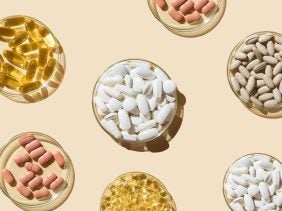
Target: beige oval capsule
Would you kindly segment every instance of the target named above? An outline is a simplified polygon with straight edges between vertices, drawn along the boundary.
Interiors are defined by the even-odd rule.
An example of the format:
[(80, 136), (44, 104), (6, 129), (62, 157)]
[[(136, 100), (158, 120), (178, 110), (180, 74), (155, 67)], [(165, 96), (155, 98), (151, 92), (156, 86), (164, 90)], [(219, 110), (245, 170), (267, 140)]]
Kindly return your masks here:
[(22, 184), (20, 184), (22, 183), (18, 184), (16, 188), (18, 192), (22, 195), (27, 198), (29, 198), (33, 197), (33, 195), (31, 191), (26, 187)]
[(271, 65), (275, 65), (279, 62), (278, 61), (275, 57), (269, 56), (264, 56), (263, 59), (264, 61)]
[(231, 84), (232, 86), (234, 91), (237, 92), (240, 90), (240, 85), (238, 81), (237, 81), (235, 77), (231, 77)]
[(53, 155), (57, 164), (62, 168), (64, 168), (65, 162), (65, 160), (63, 156), (59, 151), (55, 151), (54, 153), (53, 151)]
[(252, 61), (247, 65), (246, 69), (247, 68), (248, 70), (252, 70), (256, 65), (260, 64), (260, 60), (258, 59), (256, 59)]
[(236, 58), (234, 59), (243, 60), (247, 59), (247, 55), (244, 53), (239, 51), (237, 52), (236, 52), (234, 56)]
[(62, 177), (58, 177), (55, 181), (50, 184), (50, 186), (51, 190), (55, 191), (59, 189), (64, 183), (65, 182), (63, 178)]
[(274, 85), (275, 84), (277, 87), (278, 83), (279, 85), (282, 79), (282, 74), (279, 74), (277, 75), (273, 78)]
[(57, 175), (54, 173), (50, 173), (49, 175), (44, 178), (42, 183), (45, 187), (49, 188), (51, 183), (55, 181), (57, 179)]
[(253, 90), (255, 86), (256, 81), (254, 76), (251, 76), (248, 81), (246, 87), (245, 87), (248, 93), (251, 93)]
[(274, 77), (273, 76), (273, 71), (271, 65), (267, 65), (265, 69), (265, 75), (266, 75), (270, 78)]
[(274, 56), (275, 52), (274, 43), (272, 41), (268, 41), (267, 44), (267, 49), (270, 56)]
[(237, 72), (235, 75), (236, 80), (243, 86), (246, 86), (247, 82), (245, 78), (241, 73)]
[(273, 108), (276, 108), (278, 106), (278, 102), (275, 100), (268, 100), (270, 101), (266, 101), (264, 104), (265, 109), (266, 108), (271, 108), (269, 109)]
[(259, 100), (262, 102), (263, 102), (273, 99), (273, 94), (271, 93), (266, 93), (261, 95), (260, 95), (258, 99)]
[(260, 43), (258, 42), (257, 41), (256, 46), (260, 53), (261, 53), (265, 56), (269, 55), (268, 54), (268, 51), (266, 47)]
[(273, 75), (275, 76), (280, 73), (282, 72), (282, 62), (278, 62), (280, 63), (277, 63), (273, 69)]
[(45, 147), (40, 147), (30, 152), (30, 157), (33, 159), (37, 159), (43, 155), (46, 151), (44, 148)]
[(259, 107), (263, 107), (263, 103), (256, 98), (252, 96), (250, 99), (255, 105)]
[(43, 181), (42, 177), (38, 176), (37, 176), (34, 178), (29, 182), (28, 183), (28, 187), (33, 191), (39, 188), (40, 188), (41, 184), (42, 186), (42, 181)]
[(193, 13), (186, 16), (185, 15), (185, 19), (188, 23), (193, 24), (191, 23), (197, 22), (201, 20), (201, 16), (199, 12), (195, 11)]
[(215, 2), (213, 1), (209, 1), (209, 3), (205, 5), (202, 9), (202, 13), (207, 16), (209, 14), (213, 11), (216, 6)]
[(168, 6), (167, 5), (166, 1), (164, 0), (156, 0), (156, 3), (162, 10), (166, 10)]
[(49, 190), (45, 189), (47, 188), (42, 188), (42, 189), (34, 191), (34, 193), (33, 193), (35, 198), (39, 200), (41, 199), (45, 199), (50, 196), (50, 194)]
[(176, 21), (180, 23), (183, 23), (184, 21), (184, 16), (179, 12), (173, 8), (172, 7), (169, 11), (169, 15)]
[(244, 77), (248, 79), (251, 75), (250, 76), (250, 72), (246, 69), (246, 66), (245, 68), (242, 64), (240, 67), (239, 65), (239, 71)]
[(265, 69), (265, 68), (267, 64), (266, 62), (263, 62), (257, 65), (253, 68), (253, 71), (257, 73)]
[(13, 175), (10, 170), (6, 169), (3, 169), (2, 171), (2, 175), (5, 181), (12, 186), (13, 186), (14, 182), (15, 184), (15, 179)]
[(209, 0), (199, 0), (195, 3), (194, 8), (194, 9), (198, 11), (199, 13), (201, 11), (204, 6), (208, 4)]
[(262, 34), (264, 35), (260, 35), (258, 41), (261, 43), (265, 43), (269, 41), (273, 38), (273, 35), (269, 34)]
[(30, 157), (28, 153), (24, 153), (14, 158), (14, 162), (19, 166), (21, 166), (25, 163), (30, 160)]
[(235, 61), (231, 63), (230, 68), (231, 71), (235, 70), (241, 65), (241, 61), (237, 60), (235, 60)]
[(256, 33), (255, 35), (253, 35), (249, 36), (246, 40), (246, 44), (253, 44), (257, 42), (259, 37)]
[(274, 81), (273, 83), (272, 78), (268, 77), (270, 76), (264, 75), (263, 77), (263, 81), (264, 80), (266, 85), (271, 89), (273, 89), (275, 86)]
[(191, 12), (194, 7), (194, 2), (192, 0), (188, 0), (187, 2), (180, 6), (179, 11), (180, 9), (180, 13), (181, 12), (185, 15), (186, 15)]
[(248, 103), (250, 100), (250, 96), (246, 89), (242, 87), (240, 90), (240, 95), (242, 100), (246, 103)]
[(264, 87), (259, 88), (257, 92), (258, 92), (259, 95), (261, 95), (271, 91), (272, 90), (268, 87), (266, 86), (262, 86)]
[(31, 171), (35, 173), (39, 173), (41, 171), (41, 167), (37, 164), (36, 163), (26, 162), (24, 166), (25, 167), (27, 171)]
[(252, 49), (256, 46), (253, 44), (249, 44), (251, 45), (245, 45), (241, 47), (240, 51), (244, 53), (248, 53), (252, 52)]
[(35, 137), (34, 136), (30, 134), (31, 135), (26, 135), (20, 138), (19, 139), (18, 141), (20, 145), (24, 146), (33, 141), (34, 139), (35, 141)]
[(28, 172), (23, 176), (20, 178), (20, 182), (23, 184), (26, 184), (32, 180), (35, 176), (34, 172), (30, 171)]
[(261, 87), (266, 85), (264, 80), (257, 80), (256, 83), (257, 88), (261, 88)]
[(43, 166), (44, 166), (53, 160), (53, 156), (51, 152), (46, 152), (41, 156), (39, 157), (38, 161), (42, 167)]
[(274, 88), (276, 89), (273, 89), (272, 93), (273, 93), (274, 98), (279, 104), (282, 100), (281, 94), (278, 88)]
[(260, 60), (261, 62), (263, 58), (261, 53), (260, 53), (256, 47), (253, 47), (253, 53), (255, 54), (256, 58)]
[(275, 47), (274, 45), (276, 51), (280, 52), (281, 50), (282, 52), (282, 45), (275, 43)]
[(33, 140), (33, 141), (26, 145), (25, 148), (28, 152), (30, 152), (40, 147), (41, 145), (41, 143), (37, 140)]

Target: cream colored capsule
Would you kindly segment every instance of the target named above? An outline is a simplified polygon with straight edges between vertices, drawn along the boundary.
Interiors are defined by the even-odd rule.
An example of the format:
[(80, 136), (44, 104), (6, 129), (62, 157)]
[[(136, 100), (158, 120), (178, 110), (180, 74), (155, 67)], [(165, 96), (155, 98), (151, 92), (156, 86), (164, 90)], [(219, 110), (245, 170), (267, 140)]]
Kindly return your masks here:
[(274, 77), (273, 76), (273, 71), (271, 65), (267, 65), (265, 69), (265, 75), (269, 77), (270, 78)]
[(237, 92), (240, 90), (240, 85), (236, 78), (235, 77), (231, 77), (231, 84), (233, 88), (234, 91)]
[(237, 60), (235, 60), (235, 61), (231, 63), (230, 68), (231, 71), (235, 70), (241, 65), (241, 61)]
[(271, 65), (275, 65), (279, 62), (278, 61), (275, 57), (269, 56), (264, 56), (263, 59), (264, 61)]
[(275, 52), (274, 43), (272, 41), (268, 41), (267, 44), (267, 49), (270, 56), (274, 56)]
[(123, 140), (130, 141), (136, 141), (137, 139), (137, 135), (135, 134), (130, 134), (126, 131), (122, 131), (121, 134), (122, 132), (122, 136)]
[(264, 107), (269, 108), (274, 108), (278, 106), (278, 102), (275, 100), (268, 100), (270, 101), (266, 101), (264, 104)]
[(240, 90), (240, 95), (242, 100), (246, 103), (248, 103), (250, 100), (250, 96), (246, 89), (242, 87)]
[(251, 93), (253, 90), (255, 86), (255, 83), (256, 81), (254, 76), (251, 76), (248, 81), (246, 86), (245, 87), (248, 93)]
[(260, 43), (258, 42), (257, 41), (256, 46), (260, 53), (261, 53), (265, 56), (269, 55), (268, 54), (268, 51), (266, 47)]
[(242, 65), (239, 66), (239, 71), (244, 77), (248, 79), (250, 76), (250, 72), (246, 69), (247, 68)]
[(278, 83), (279, 85), (282, 79), (282, 74), (279, 73), (279, 74), (274, 77), (273, 80), (274, 83), (277, 87)]
[(250, 36), (246, 39), (246, 44), (253, 44), (257, 42), (259, 37), (259, 35), (255, 34)]
[(249, 70), (252, 70), (256, 65), (260, 64), (260, 60), (258, 59), (256, 59), (252, 61), (247, 65), (247, 69)]
[(140, 141), (144, 141), (155, 138), (156, 136), (157, 138), (158, 133), (158, 129), (154, 128), (150, 128), (152, 129), (148, 129), (139, 133), (138, 136), (138, 140)]
[(275, 99), (279, 104), (282, 100), (281, 94), (278, 88), (274, 88), (276, 89), (273, 89), (272, 93), (273, 92), (274, 99)]
[(246, 86), (247, 82), (243, 75), (241, 73), (237, 72), (235, 75), (236, 80), (243, 86)]
[(264, 87), (259, 88), (257, 92), (258, 92), (259, 95), (264, 94), (271, 91), (272, 90), (268, 87), (266, 86), (262, 86)]
[(272, 77), (271, 79), (268, 75), (264, 75), (263, 77), (263, 81), (264, 80), (266, 85), (271, 89), (273, 89), (275, 86), (274, 81), (273, 83)]
[(261, 62), (263, 58), (262, 55), (259, 50), (255, 47), (253, 47), (253, 52), (257, 59), (259, 59)]
[(267, 100), (273, 99), (273, 94), (271, 93), (267, 93), (260, 95), (258, 99), (259, 100), (262, 102), (269, 101)]

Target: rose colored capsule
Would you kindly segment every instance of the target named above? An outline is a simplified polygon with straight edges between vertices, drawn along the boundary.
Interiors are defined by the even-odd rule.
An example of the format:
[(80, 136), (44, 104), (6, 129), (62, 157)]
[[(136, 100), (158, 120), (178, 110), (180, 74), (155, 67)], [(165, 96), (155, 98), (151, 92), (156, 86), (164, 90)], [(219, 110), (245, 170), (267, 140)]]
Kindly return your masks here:
[(20, 182), (23, 184), (26, 184), (30, 182), (35, 176), (36, 175), (32, 172), (30, 171), (28, 172), (23, 176), (20, 178)]
[(46, 151), (44, 148), (45, 147), (40, 147), (30, 152), (30, 157), (33, 159), (37, 159), (43, 155)]
[(199, 0), (195, 3), (194, 7), (196, 11), (197, 10), (199, 13), (205, 5), (208, 4), (209, 0)]
[(35, 173), (39, 173), (41, 171), (41, 167), (37, 164), (35, 163), (27, 162), (26, 164), (25, 162), (24, 168), (25, 166), (26, 170), (31, 171)]
[(33, 193), (36, 199), (38, 199), (47, 198), (50, 194), (50, 193), (46, 188), (42, 188), (42, 189), (34, 191), (34, 193)]
[(173, 0), (171, 4), (176, 10), (178, 10), (180, 6), (184, 4), (187, 0)]
[(21, 166), (25, 163), (30, 160), (30, 157), (28, 153), (23, 153), (25, 154), (22, 154), (14, 158), (14, 162), (19, 166)]
[(55, 181), (50, 184), (50, 186), (51, 190), (55, 191), (64, 184), (64, 179), (62, 177), (58, 177)]
[(191, 23), (201, 20), (201, 15), (196, 11), (193, 12), (193, 13), (186, 16), (185, 15), (185, 19), (188, 23), (192, 24)]
[(13, 183), (14, 185), (15, 179), (13, 175), (8, 169), (3, 169), (2, 171), (2, 175), (7, 183), (9, 183), (12, 187)]
[(25, 148), (28, 152), (30, 152), (40, 147), (41, 145), (41, 143), (37, 140), (33, 140), (33, 141), (26, 145)]
[(50, 162), (52, 159), (53, 161), (53, 154), (50, 152), (45, 152), (40, 158), (39, 156), (38, 162), (39, 162), (41, 166), (43, 166)]
[(194, 2), (192, 0), (188, 0), (187, 2), (180, 6), (180, 10), (179, 8), (180, 12), (181, 12), (185, 15), (192, 11), (192, 10), (194, 7)]
[(57, 175), (54, 173), (52, 173), (50, 174), (43, 179), (43, 182), (42, 182), (45, 187), (49, 188), (50, 184), (54, 182), (57, 178)]
[(35, 137), (33, 135), (29, 134), (30, 135), (26, 135), (20, 138), (19, 139), (18, 141), (20, 145), (24, 146), (33, 141), (34, 139), (35, 141)]
[(16, 188), (20, 194), (27, 198), (31, 198), (33, 195), (31, 191), (26, 187), (22, 184), (20, 184), (22, 183), (18, 184)]
[(53, 155), (55, 159), (55, 160), (57, 163), (61, 168), (64, 168), (65, 162), (65, 160), (63, 156), (59, 151), (55, 151), (54, 153), (53, 151)]
[(184, 16), (179, 12), (172, 8), (169, 10), (169, 15), (175, 20), (180, 23), (182, 23), (184, 20)]
[(168, 6), (167, 5), (166, 1), (164, 0), (156, 0), (156, 3), (158, 6), (159, 7), (163, 10), (166, 10)]
[(215, 2), (211, 1), (209, 1), (209, 3), (202, 8), (202, 12), (204, 15), (208, 15), (215, 7), (216, 6)]
[(41, 184), (42, 186), (42, 181), (43, 181), (42, 177), (38, 176), (37, 176), (29, 182), (28, 185), (29, 188), (34, 191), (35, 190), (39, 188), (40, 188)]

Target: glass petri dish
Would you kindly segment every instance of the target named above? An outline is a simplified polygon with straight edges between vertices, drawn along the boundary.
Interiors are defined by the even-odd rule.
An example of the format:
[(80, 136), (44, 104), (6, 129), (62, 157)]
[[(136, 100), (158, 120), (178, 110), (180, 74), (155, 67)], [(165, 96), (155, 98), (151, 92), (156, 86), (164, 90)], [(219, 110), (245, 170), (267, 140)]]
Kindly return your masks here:
[(194, 23), (190, 24), (186, 22), (182, 23), (179, 23), (169, 16), (168, 10), (172, 8), (171, 4), (172, 0), (165, 0), (168, 6), (169, 7), (165, 10), (160, 9), (156, 4), (156, 0), (147, 0), (148, 2), (149, 7), (155, 18), (165, 27), (174, 34), (185, 37), (194, 37), (201, 36), (207, 33), (213, 29), (219, 23), (223, 16), (225, 11), (226, 5), (226, 0), (212, 0), (216, 3), (217, 7), (206, 16), (205, 17), (202, 13), (201, 16), (201, 20)]
[[(276, 108), (266, 108), (263, 106), (258, 106), (250, 101), (246, 103), (242, 98), (240, 95), (239, 91), (237, 92), (232, 85), (232, 81), (231, 81), (238, 69), (238, 68), (234, 70), (231, 70), (231, 65), (235, 60), (235, 53), (240, 50), (245, 46), (246, 46), (246, 41), (253, 37), (259, 36), (262, 35), (272, 35), (275, 37), (282, 37), (282, 35), (278, 33), (269, 31), (264, 31), (260, 32), (257, 32), (252, 34), (248, 36), (243, 40), (242, 40), (235, 46), (230, 55), (228, 60), (227, 69), (227, 76), (229, 84), (233, 92), (245, 107), (250, 111), (259, 116), (266, 118), (281, 118), (282, 116), (282, 106), (281, 102)], [(249, 96), (256, 96), (257, 93), (254, 93)], [(259, 89), (255, 86), (255, 90)], [(276, 65), (272, 65), (272, 69), (274, 66)]]
[(43, 178), (53, 172), (59, 177), (61, 177), (65, 180), (65, 184), (57, 190), (53, 191), (49, 190), (51, 194), (49, 198), (42, 200), (38, 200), (34, 198), (28, 199), (22, 196), (16, 189), (16, 187), (9, 185), (4, 179), (2, 175), (0, 177), (0, 187), (3, 193), (17, 206), (21, 209), (25, 210), (34, 211), (48, 211), (53, 210), (60, 206), (68, 197), (71, 193), (74, 185), (75, 177), (74, 167), (70, 158), (61, 145), (55, 140), (49, 136), (41, 133), (35, 132), (26, 132), (18, 135), (14, 137), (4, 146), (2, 148), (0, 152), (0, 173), (4, 169), (9, 169), (12, 173), (18, 183), (20, 177), (24, 175), (27, 171), (24, 167), (20, 167), (16, 165), (14, 161), (14, 157), (26, 151), (18, 142), (19, 138), (29, 134), (33, 134), (35, 138), (40, 141), (44, 148), (48, 151), (59, 151), (63, 156), (65, 160), (65, 165), (63, 169), (61, 168), (54, 162), (47, 167), (43, 168), (42, 167), (43, 171), (39, 175)]
[(102, 129), (114, 140), (119, 143), (122, 143), (134, 145), (142, 145), (149, 142), (153, 141), (161, 137), (162, 136), (166, 137), (167, 133), (166, 135), (168, 129), (173, 121), (176, 114), (177, 109), (178, 105), (178, 92), (177, 90), (173, 97), (175, 98), (174, 101), (175, 105), (172, 111), (168, 121), (163, 125), (161, 129), (159, 129), (158, 134), (156, 137), (147, 139), (143, 141), (135, 140), (137, 141), (130, 141), (122, 138), (115, 138), (110, 132), (105, 129), (101, 123), (104, 117), (100, 115), (96, 104), (94, 101), (95, 96), (99, 95), (98, 94), (99, 87), (102, 85), (101, 81), (105, 78), (111, 74), (112, 70), (111, 68), (119, 64), (127, 63), (129, 64), (135, 62), (146, 62), (150, 64), (150, 69), (153, 71), (158, 68), (165, 74), (168, 79), (171, 79), (167, 73), (160, 67), (152, 62), (149, 61), (144, 59), (139, 59), (133, 58), (135, 59), (130, 59), (122, 60), (107, 68), (103, 73), (97, 80), (93, 90), (92, 101), (92, 106), (95, 117)]
[[(230, 209), (230, 210), (234, 210), (231, 205), (233, 201), (228, 195), (226, 190), (225, 188), (226, 183), (227, 185), (228, 178), (230, 174), (231, 169), (237, 166), (238, 162), (242, 159), (245, 158), (252, 157), (256, 156), (265, 157), (269, 158), (271, 162), (278, 162), (282, 167), (282, 164), (278, 159), (273, 156), (263, 153), (251, 153), (246, 155), (245, 155), (237, 159), (227, 170), (224, 177), (223, 184), (223, 192), (224, 198), (226, 203)], [(280, 209), (277, 210), (281, 210), (281, 207)]]
[(174, 200), (160, 180), (149, 174), (140, 172), (130, 172), (122, 175), (117, 178), (111, 183), (108, 185), (103, 193), (101, 200), (100, 211), (125, 210), (147, 210), (170, 211), (176, 211), (177, 209)]
[(21, 103), (32, 103), (40, 101), (48, 97), (54, 93), (62, 82), (65, 72), (66, 64), (64, 51), (61, 44), (50, 29), (40, 21), (28, 16), (18, 15), (4, 18), (0, 20), (0, 49), (6, 53), (1, 54), (0, 65), (0, 91), (2, 95), (13, 101)]

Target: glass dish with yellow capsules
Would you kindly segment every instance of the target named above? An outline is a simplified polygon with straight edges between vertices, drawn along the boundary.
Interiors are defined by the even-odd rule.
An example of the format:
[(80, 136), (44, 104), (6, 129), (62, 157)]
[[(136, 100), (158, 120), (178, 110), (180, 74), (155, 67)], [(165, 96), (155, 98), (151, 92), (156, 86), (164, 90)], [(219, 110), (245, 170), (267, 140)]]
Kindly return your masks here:
[(39, 21), (33, 18), (25, 16), (12, 16), (0, 20), (0, 47), (1, 51), (0, 58), (0, 92), (6, 97), (16, 102), (25, 103), (31, 103), (41, 101), (54, 93), (62, 81), (65, 71), (65, 55), (62, 46), (50, 29), (45, 25)]

